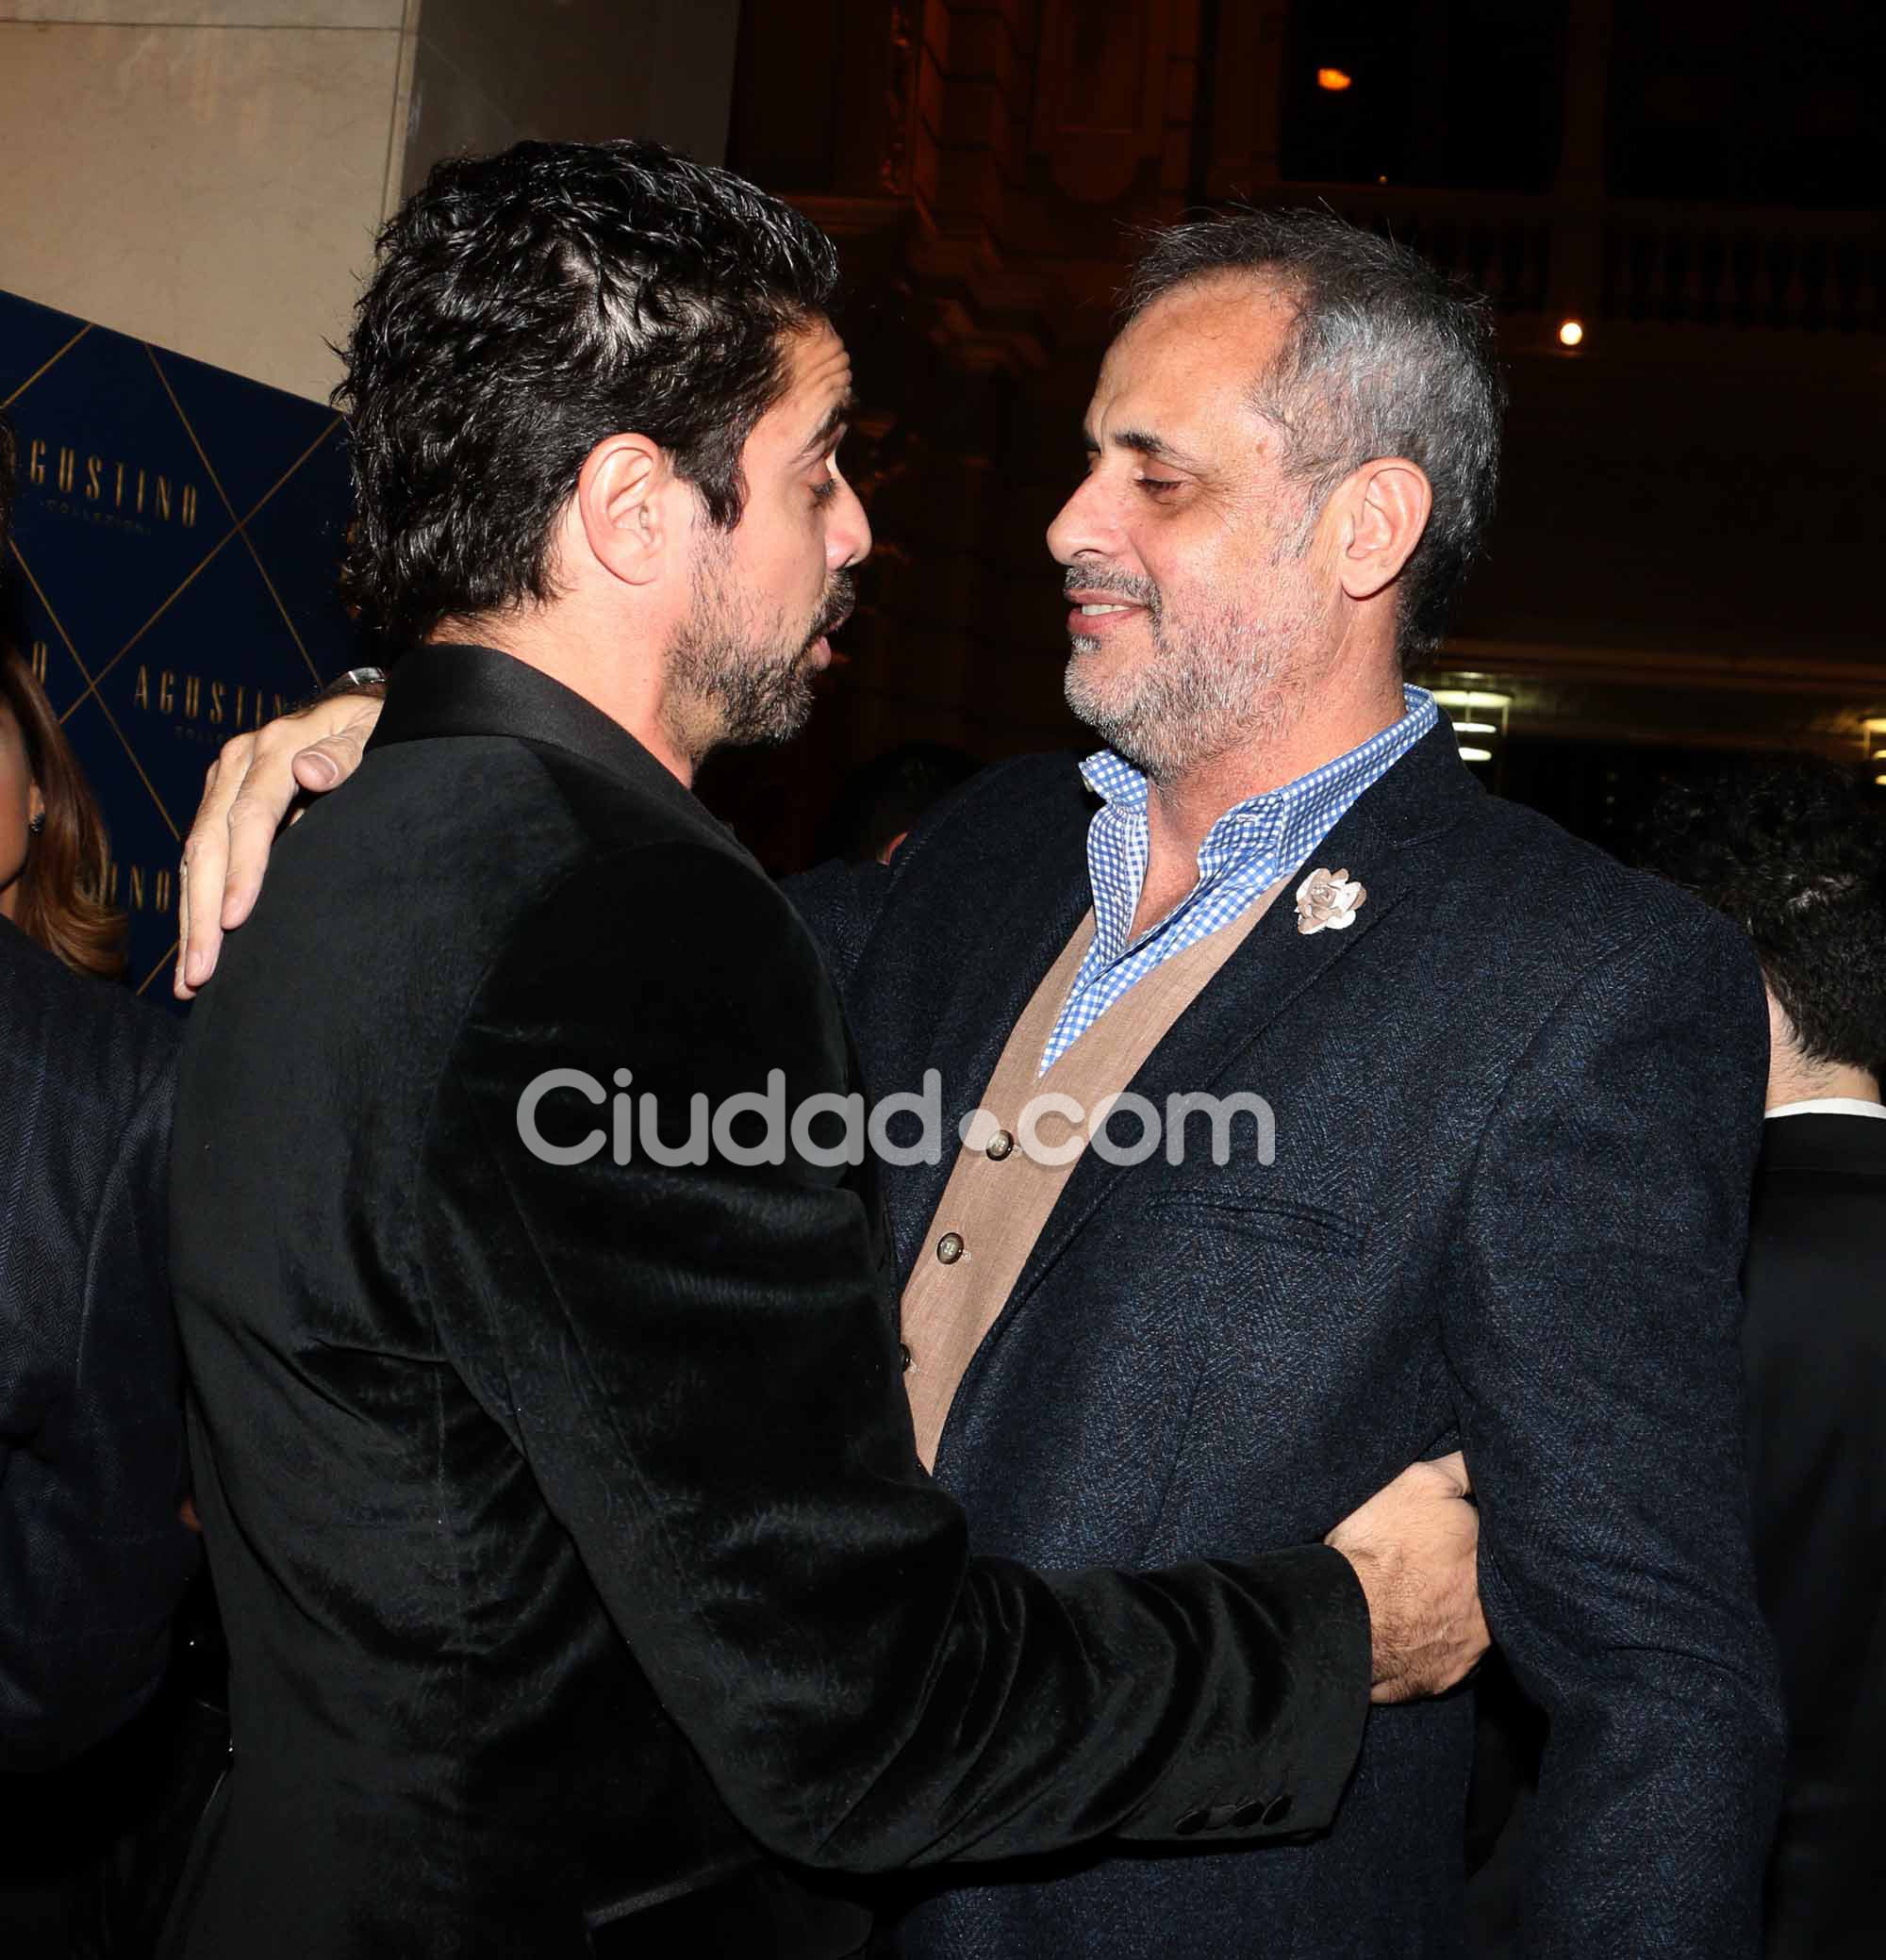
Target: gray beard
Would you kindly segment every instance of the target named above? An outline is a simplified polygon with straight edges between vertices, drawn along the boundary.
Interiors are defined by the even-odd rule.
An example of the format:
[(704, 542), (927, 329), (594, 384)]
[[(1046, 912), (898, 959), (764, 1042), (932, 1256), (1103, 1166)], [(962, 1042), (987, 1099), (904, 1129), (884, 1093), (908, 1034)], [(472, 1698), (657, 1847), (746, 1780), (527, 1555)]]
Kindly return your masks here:
[(1157, 613), (1150, 613), (1155, 659), (1132, 679), (1129, 688), (1102, 689), (1088, 667), (1100, 644), (1089, 636), (1075, 634), (1065, 680), (1065, 696), (1072, 711), (1111, 748), (1155, 783), (1166, 784), (1244, 743), (1283, 735), (1303, 711), (1303, 688), (1287, 657), (1286, 643), (1262, 629), (1224, 619), (1181, 647), (1166, 639)]

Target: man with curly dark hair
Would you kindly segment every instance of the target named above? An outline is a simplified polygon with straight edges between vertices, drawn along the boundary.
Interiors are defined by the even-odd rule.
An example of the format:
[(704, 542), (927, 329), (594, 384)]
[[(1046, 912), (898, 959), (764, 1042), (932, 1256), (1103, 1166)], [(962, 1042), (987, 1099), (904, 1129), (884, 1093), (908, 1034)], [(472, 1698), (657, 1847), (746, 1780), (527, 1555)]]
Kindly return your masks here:
[(1647, 863), (1736, 922), (1754, 943), (1766, 984), (1772, 1037), (1766, 1114), (1745, 1277), (1756, 1543), (1762, 1601), (1778, 1639), (1792, 1735), (1786, 1796), (1767, 1886), (1768, 1960), (1825, 1960), (1882, 1951), (1886, 1927), (1878, 1850), (1886, 1827), (1879, 1762), (1886, 1754), (1886, 828), (1862, 784), (1831, 762), (1792, 761), (1726, 771), (1666, 790), (1648, 825)]

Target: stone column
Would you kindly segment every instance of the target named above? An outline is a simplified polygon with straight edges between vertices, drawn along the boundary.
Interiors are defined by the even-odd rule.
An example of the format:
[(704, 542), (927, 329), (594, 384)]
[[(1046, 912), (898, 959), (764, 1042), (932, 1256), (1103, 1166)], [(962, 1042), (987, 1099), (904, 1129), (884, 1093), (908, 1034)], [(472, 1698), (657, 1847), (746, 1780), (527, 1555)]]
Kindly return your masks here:
[(343, 335), (356, 272), (400, 177), (406, 18), (418, 0), (0, 0), (0, 285), (41, 302), (306, 396), (323, 398), (337, 374), (323, 340)]
[(438, 158), (464, 150), (491, 151), (529, 136), (593, 141), (624, 137), (659, 140), (709, 163), (724, 156), (740, 0), (563, 0), (555, 8), (509, 0), (422, 0), (418, 15), (409, 125), (405, 137), (402, 190), (415, 189)]
[(521, 137), (651, 136), (716, 161), (724, 148), (739, 0), (0, 0), (0, 288), (312, 399), (324, 399), (339, 374), (326, 342), (342, 338), (376, 227), (438, 156), (465, 148), (499, 148)]

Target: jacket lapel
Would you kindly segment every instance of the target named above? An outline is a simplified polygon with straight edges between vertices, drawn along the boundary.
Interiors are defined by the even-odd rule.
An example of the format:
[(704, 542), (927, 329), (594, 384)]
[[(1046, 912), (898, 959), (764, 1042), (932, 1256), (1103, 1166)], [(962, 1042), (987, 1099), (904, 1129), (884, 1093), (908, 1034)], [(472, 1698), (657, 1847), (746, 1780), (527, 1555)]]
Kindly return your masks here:
[[(1444, 719), (1346, 814), (1229, 962), (1182, 1014), (1128, 1086), (1164, 1112), (1169, 1095), (1209, 1091), (1292, 1005), (1318, 983), (1339, 960), (1353, 958), (1382, 922), (1419, 887), (1431, 864), (1431, 854), (1414, 848), (1451, 829), (1483, 793), (1460, 762), (1450, 727)], [(1133, 1167), (1109, 1162), (1090, 1148), (1078, 1160), (996, 1326), (1015, 1313), (1067, 1246)], [(1301, 933), (1293, 897), (1298, 883), (1315, 866), (1346, 870), (1367, 890), (1348, 929)]]

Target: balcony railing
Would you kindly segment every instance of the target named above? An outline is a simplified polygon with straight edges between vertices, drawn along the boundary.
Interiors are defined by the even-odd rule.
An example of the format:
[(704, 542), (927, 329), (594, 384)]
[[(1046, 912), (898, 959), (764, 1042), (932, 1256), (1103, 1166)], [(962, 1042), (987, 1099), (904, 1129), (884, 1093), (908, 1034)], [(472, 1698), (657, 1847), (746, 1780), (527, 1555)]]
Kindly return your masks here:
[(1326, 203), (1345, 217), (1396, 238), (1483, 291), (1502, 312), (1582, 311), (1591, 294), (1552, 291), (1554, 238), (1562, 228), (1601, 239), (1597, 311), (1608, 321), (1863, 334), (1886, 332), (1886, 222), (1871, 212), (1824, 212), (1614, 200), (1587, 212), (1547, 196), (1389, 186), (1289, 183), (1266, 187), (1262, 201), (1278, 206)]
[(1874, 214), (1619, 202), (1606, 207), (1602, 314), (1607, 318), (1635, 321), (1861, 333), (1886, 331), (1886, 228)]

